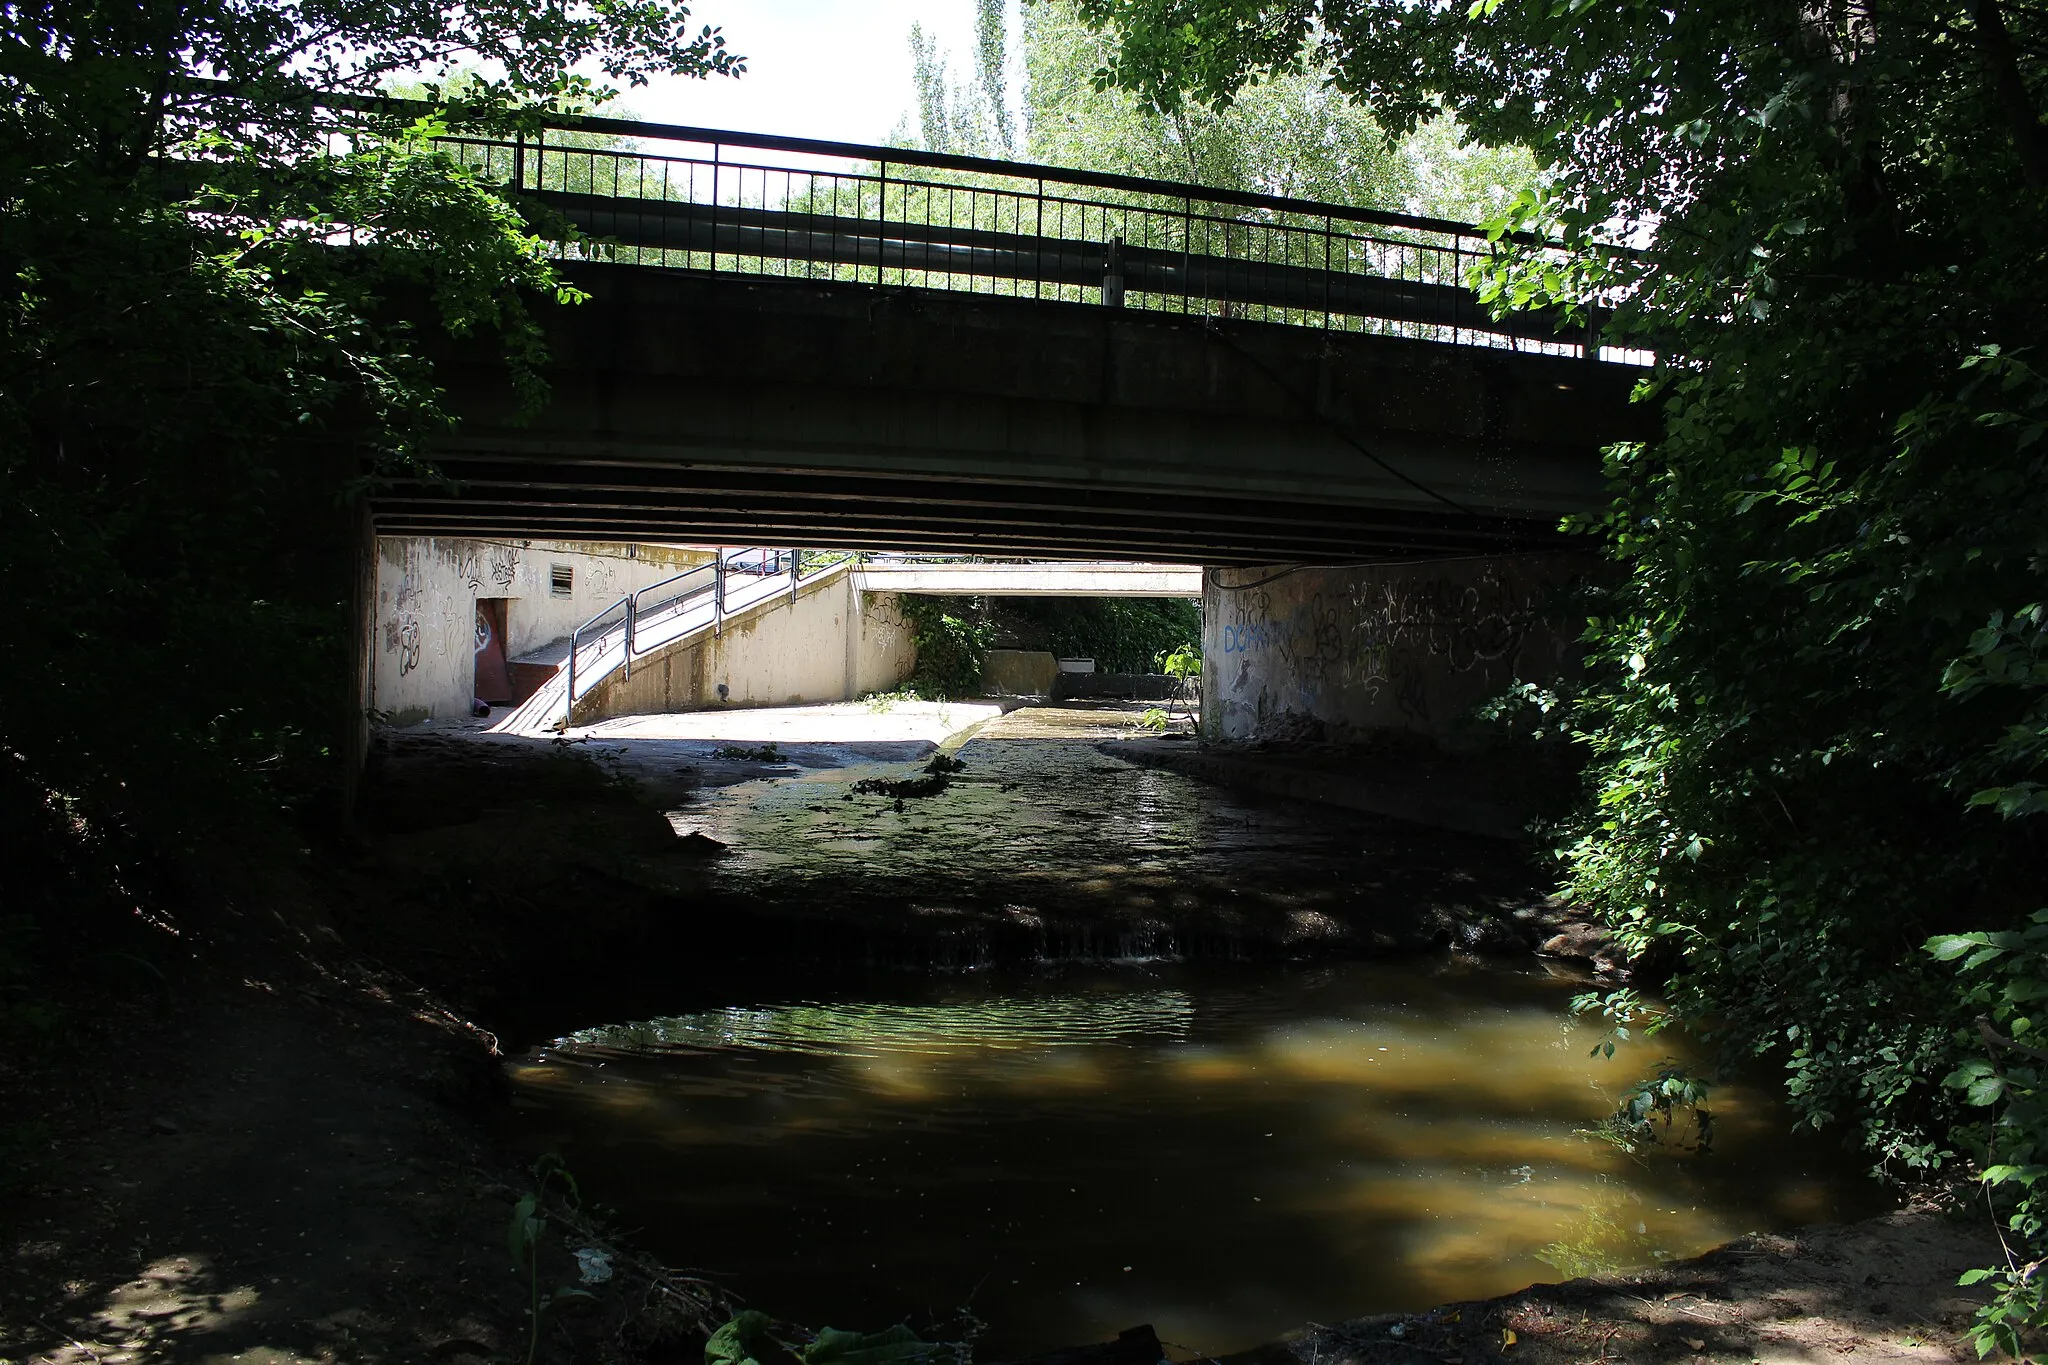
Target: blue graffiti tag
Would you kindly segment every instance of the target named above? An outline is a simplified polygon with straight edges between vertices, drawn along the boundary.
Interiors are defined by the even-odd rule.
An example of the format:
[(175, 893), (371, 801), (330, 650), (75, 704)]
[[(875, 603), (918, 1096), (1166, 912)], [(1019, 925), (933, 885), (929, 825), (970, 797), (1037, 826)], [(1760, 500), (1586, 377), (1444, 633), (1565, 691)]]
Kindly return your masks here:
[(1245, 623), (1225, 624), (1222, 629), (1224, 650), (1225, 654), (1258, 652), (1279, 644), (1285, 639), (1287, 632), (1266, 621)]

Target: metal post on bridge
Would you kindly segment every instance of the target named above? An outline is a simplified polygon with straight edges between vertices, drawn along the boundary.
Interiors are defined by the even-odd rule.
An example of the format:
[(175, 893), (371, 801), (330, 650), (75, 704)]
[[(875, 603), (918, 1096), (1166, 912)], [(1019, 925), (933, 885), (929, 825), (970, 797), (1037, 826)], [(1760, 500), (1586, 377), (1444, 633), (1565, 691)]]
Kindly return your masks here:
[(1119, 235), (1110, 239), (1101, 299), (1105, 306), (1120, 308), (1124, 307), (1125, 275), (1123, 252), (1123, 238)]
[(799, 547), (790, 549), (790, 594), (792, 605), (796, 600), (800, 578), (802, 551)]
[(1331, 217), (1326, 213), (1322, 230), (1323, 246), (1323, 329), (1326, 333), (1331, 327), (1331, 296), (1333, 273), (1332, 257), (1333, 247), (1333, 226)]

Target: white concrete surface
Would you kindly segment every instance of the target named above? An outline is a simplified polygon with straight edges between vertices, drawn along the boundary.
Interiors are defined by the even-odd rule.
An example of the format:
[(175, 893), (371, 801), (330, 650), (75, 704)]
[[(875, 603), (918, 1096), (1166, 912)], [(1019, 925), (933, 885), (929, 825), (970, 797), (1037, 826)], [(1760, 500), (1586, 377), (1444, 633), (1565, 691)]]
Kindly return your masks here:
[[(511, 660), (559, 637), (620, 596), (710, 560), (712, 551), (691, 547), (513, 539), (497, 540), (421, 537), (378, 538), (376, 619), (365, 705), (402, 723), (467, 716), (474, 695), (478, 600), (505, 599), (506, 655)], [(557, 567), (568, 570), (569, 592), (558, 595), (553, 584)]]
[(856, 572), (856, 580), (862, 591), (977, 596), (1052, 596), (1200, 598), (1203, 592), (1203, 570), (1198, 566), (1119, 562), (1067, 562), (959, 564), (888, 563), (866, 562)]
[(994, 703), (901, 701), (884, 703), (844, 702), (836, 704), (716, 710), (620, 717), (573, 729), (572, 735), (597, 740), (683, 740), (786, 745), (920, 741), (935, 744), (1000, 715), (1003, 709)]

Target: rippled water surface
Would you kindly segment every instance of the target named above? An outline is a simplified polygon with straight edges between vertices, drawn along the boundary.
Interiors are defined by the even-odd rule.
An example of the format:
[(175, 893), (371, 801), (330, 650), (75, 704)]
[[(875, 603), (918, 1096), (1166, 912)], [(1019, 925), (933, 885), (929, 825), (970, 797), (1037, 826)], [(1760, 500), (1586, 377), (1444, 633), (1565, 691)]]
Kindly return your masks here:
[(1317, 967), (1128, 966), (1015, 976), (979, 975), (858, 998), (724, 1010), (581, 1031), (515, 1065), (525, 1144), (562, 1151), (592, 1194), (671, 1259), (722, 1273), (749, 1304), (810, 1325), (869, 1327), (969, 1303), (989, 1324), (984, 1359), (1103, 1339), (1143, 1321), (1188, 1351), (1244, 1349), (1300, 1324), (1507, 1292), (1534, 1281), (1695, 1253), (1740, 1232), (1865, 1212), (1874, 1197), (1833, 1149), (1788, 1141), (1784, 1114), (1741, 1086), (1716, 1093), (1717, 1141), (1712, 1155), (1633, 1158), (1581, 1132), (1612, 1110), (1617, 1093), (1673, 1050), (1667, 1042), (1623, 1044), (1612, 1061), (1588, 1057), (1596, 1033), (1566, 1019), (1572, 984), (1535, 970), (1414, 961)]

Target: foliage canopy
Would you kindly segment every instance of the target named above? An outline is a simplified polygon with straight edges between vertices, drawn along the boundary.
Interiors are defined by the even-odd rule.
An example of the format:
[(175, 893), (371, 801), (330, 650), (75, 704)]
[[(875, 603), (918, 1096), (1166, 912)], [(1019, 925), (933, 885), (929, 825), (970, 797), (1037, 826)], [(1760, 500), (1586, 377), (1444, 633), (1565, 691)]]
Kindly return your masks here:
[[(419, 467), (423, 441), (446, 426), (428, 350), (438, 336), (494, 349), (529, 376), (538, 351), (530, 308), (570, 299), (509, 191), (436, 149), (442, 118), (507, 119), (560, 101), (587, 103), (657, 73), (731, 74), (742, 66), (714, 31), (690, 26), (688, 9), (658, 0), (570, 0), (540, 9), (500, 0), (453, 6), (353, 0), (136, 0), (0, 6), (0, 576), (20, 606), (21, 643), (0, 687), (0, 828), (25, 858), (17, 908), (71, 904), (87, 879), (121, 903), (248, 815), (309, 800), (339, 766), (325, 761), (350, 731), (348, 568), (361, 530), (349, 496), (370, 480)], [(313, 108), (314, 93), (370, 95), (401, 74), (437, 81), (469, 66), (495, 73), (465, 89), (461, 109), (423, 118)]]
[[(1575, 723), (1593, 758), (1593, 793), (1563, 849), (1568, 889), (1640, 948), (1663, 941), (1683, 954), (1672, 1003), (1735, 1050), (1776, 1059), (1805, 1118), (1850, 1126), (1895, 1174), (1974, 1155), (2011, 1206), (2042, 1133), (2023, 1054), (1991, 1045), (1970, 1022), (1989, 999), (2028, 1003), (2045, 993), (2039, 948), (2011, 940), (2042, 906), (2047, 749), (2048, 391), (2042, 347), (2047, 323), (2048, 7), (2030, 0), (1834, 0), (1671, 5), (1650, 0), (1304, 0), (1078, 0), (1117, 39), (1107, 76), (1160, 110), (1237, 101), (1264, 82), (1316, 68), (1397, 131), (1447, 110), (1484, 142), (1534, 148), (1545, 177), (1502, 224), (1547, 232), (1566, 250), (1505, 252), (1484, 285), (1501, 306), (1600, 304), (1662, 359), (1643, 392), (1664, 414), (1661, 438), (1607, 453), (1615, 503), (1600, 525), (1616, 574), (1588, 630), (1594, 658)], [(2017, 1346), (2017, 1324), (2041, 1318), (2030, 1269), (1998, 1272), (2009, 1295), (1980, 1325), (1979, 1344)], [(1921, 948), (1972, 932), (2001, 949), (1958, 978)], [(2042, 1254), (2039, 1215), (2022, 1199), (2012, 1226)]]
[(1327, 85), (1322, 71), (1305, 67), (1276, 74), (1223, 108), (1181, 103), (1161, 107), (1106, 83), (1100, 76), (1116, 57), (1115, 41), (1090, 24), (1076, 0), (1031, 0), (1021, 8), (1022, 59), (1012, 63), (1005, 50), (1011, 5), (1006, 0), (977, 0), (980, 40), (972, 80), (960, 84), (949, 79), (945, 54), (915, 25), (910, 36), (916, 99), (916, 140), (927, 150), (1021, 158), (1043, 164), (1189, 182), (1225, 189), (1469, 219), (1497, 213), (1516, 192), (1534, 184), (1534, 167), (1525, 149), (1461, 146), (1461, 132), (1451, 119), (1431, 119), (1401, 143), (1391, 139), (1374, 115)]

